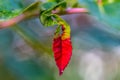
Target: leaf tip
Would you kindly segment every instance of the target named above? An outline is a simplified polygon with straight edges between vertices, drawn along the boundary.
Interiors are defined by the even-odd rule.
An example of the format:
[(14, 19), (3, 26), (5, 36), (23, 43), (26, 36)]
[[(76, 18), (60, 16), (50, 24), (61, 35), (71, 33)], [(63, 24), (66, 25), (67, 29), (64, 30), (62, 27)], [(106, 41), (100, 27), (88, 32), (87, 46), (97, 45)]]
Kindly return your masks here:
[(63, 70), (59, 70), (59, 75), (61, 76), (63, 74)]

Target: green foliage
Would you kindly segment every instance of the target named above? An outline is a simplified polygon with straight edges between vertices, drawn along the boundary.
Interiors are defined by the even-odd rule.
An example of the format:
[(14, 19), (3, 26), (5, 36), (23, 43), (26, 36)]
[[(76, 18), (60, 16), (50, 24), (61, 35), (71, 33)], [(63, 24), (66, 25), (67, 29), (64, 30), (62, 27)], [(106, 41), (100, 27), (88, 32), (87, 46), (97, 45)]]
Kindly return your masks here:
[(1, 19), (4, 20), (9, 19), (16, 16), (20, 14), (22, 10), (22, 8), (19, 0), (0, 0), (0, 21)]
[(20, 1), (21, 0), (0, 0), (0, 10), (5, 10), (3, 9), (8, 10), (13, 10), (17, 8), (21, 8), (20, 4), (21, 6)]
[(87, 8), (92, 15), (96, 17), (104, 23), (112, 27), (114, 28), (112, 29), (117, 29), (115, 30), (120, 29), (119, 27), (120, 25), (120, 21), (119, 23), (120, 19), (120, 15), (119, 17), (120, 11), (119, 9), (120, 5), (120, 0), (112, 0), (114, 1), (109, 0), (105, 0), (101, 3), (103, 4), (98, 4), (96, 0), (90, 0), (92, 1), (86, 0), (79, 0), (79, 1), (82, 6)]
[(46, 2), (48, 3), (43, 3), (41, 6), (41, 11), (43, 11), (44, 9), (44, 11), (49, 9), (57, 5), (57, 3), (55, 2)]
[[(58, 8), (62, 11), (66, 6), (66, 2), (64, 1), (63, 1), (59, 3), (58, 4), (50, 2), (43, 4), (42, 10), (43, 9), (41, 12), (40, 15), (40, 19), (41, 23), (45, 26), (52, 26), (56, 24), (57, 24), (55, 20), (54, 20), (52, 15), (50, 14), (52, 14), (52, 10), (56, 10), (54, 9)], [(51, 4), (53, 5), (50, 5)], [(44, 7), (45, 8), (43, 8), (43, 7)], [(45, 11), (45, 9), (46, 9), (46, 10)]]
[(64, 0), (48, 0), (48, 2), (54, 2), (58, 3)]
[(48, 0), (48, 2), (54, 2), (58, 3), (62, 1), (65, 1), (66, 2), (68, 7), (72, 7), (77, 6), (78, 8), (79, 4), (77, 0)]
[(40, 6), (41, 2), (39, 1), (37, 2), (36, 2), (32, 4), (26, 8), (24, 9), (22, 13), (24, 14), (27, 13), (31, 13), (35, 11), (35, 10), (39, 10), (40, 8)]
[(20, 14), (22, 10), (20, 9), (16, 9), (11, 11), (7, 10), (1, 10), (0, 13), (0, 20), (4, 20), (12, 18), (19, 15)]

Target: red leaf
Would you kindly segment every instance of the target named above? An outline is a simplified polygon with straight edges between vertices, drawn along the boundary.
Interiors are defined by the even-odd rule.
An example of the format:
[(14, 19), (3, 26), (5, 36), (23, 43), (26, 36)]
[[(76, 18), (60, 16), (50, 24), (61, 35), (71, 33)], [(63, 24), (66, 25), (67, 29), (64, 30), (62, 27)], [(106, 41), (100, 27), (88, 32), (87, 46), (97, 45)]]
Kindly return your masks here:
[(53, 42), (53, 47), (54, 55), (56, 63), (56, 64), (59, 70), (59, 73), (61, 76), (65, 68), (68, 64), (72, 54), (72, 47), (71, 43), (70, 36), (67, 35), (69, 34), (70, 35), (69, 31), (68, 33), (64, 32), (69, 30), (65, 30), (70, 28), (65, 28), (62, 24), (62, 30), (63, 32), (61, 36), (60, 37), (60, 32), (55, 32), (55, 36)]

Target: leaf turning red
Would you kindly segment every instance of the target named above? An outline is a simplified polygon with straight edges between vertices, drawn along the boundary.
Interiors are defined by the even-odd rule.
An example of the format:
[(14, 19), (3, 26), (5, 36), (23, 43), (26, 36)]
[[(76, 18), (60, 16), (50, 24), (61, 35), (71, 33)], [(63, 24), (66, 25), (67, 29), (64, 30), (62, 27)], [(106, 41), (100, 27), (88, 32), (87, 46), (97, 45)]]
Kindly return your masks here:
[(64, 25), (67, 23), (63, 24), (64, 23), (60, 24), (62, 23), (59, 24), (62, 26), (62, 34), (60, 34), (60, 28), (56, 29), (56, 31), (54, 35), (53, 46), (54, 57), (56, 62), (56, 64), (59, 70), (59, 75), (63, 75), (62, 74), (65, 68), (68, 64), (70, 60), (72, 53), (72, 46), (70, 38), (70, 27), (68, 25)]

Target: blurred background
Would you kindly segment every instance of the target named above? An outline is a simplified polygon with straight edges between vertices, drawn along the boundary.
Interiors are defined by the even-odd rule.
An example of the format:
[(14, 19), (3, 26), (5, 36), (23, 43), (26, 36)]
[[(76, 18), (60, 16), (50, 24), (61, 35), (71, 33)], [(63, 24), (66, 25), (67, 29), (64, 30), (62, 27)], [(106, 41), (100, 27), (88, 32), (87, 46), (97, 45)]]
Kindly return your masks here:
[[(70, 24), (71, 28), (71, 35), (73, 47), (73, 52), (71, 60), (68, 66), (65, 70), (62, 76), (58, 76), (58, 70), (55, 64), (55, 63), (52, 50), (52, 40), (55, 27), (46, 27), (48, 28), (43, 27), (39, 20), (39, 18), (34, 18), (27, 20), (25, 20), (14, 26), (11, 26), (11, 28), (3, 29), (0, 30), (0, 80), (120, 80), (120, 34), (116, 33), (116, 31), (112, 28), (105, 24), (97, 20), (96, 17), (91, 16), (88, 14), (80, 13), (82, 14), (72, 14), (61, 16)], [(12, 10), (16, 11), (16, 15), (21, 9), (23, 9), (30, 4), (36, 1), (37, 0), (0, 0), (0, 11), (5, 10), (9, 12), (13, 11)], [(69, 5), (76, 6), (72, 4), (76, 4), (76, 1), (72, 0), (73, 1), (66, 0), (69, 2), (68, 7)], [(8, 15), (10, 14), (4, 14), (4, 15), (0, 14), (1, 19), (5, 19), (6, 17), (4, 16), (7, 16), (12, 17)]]

